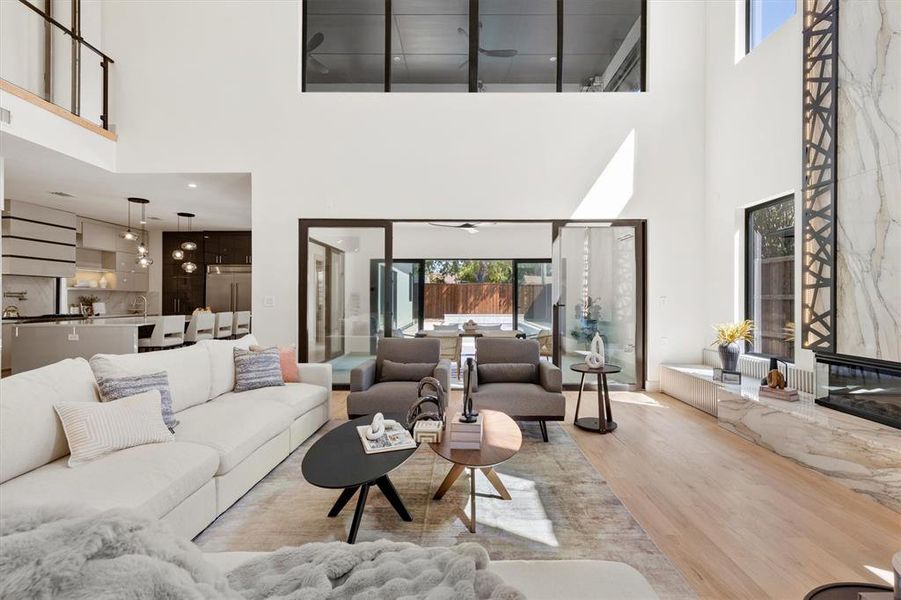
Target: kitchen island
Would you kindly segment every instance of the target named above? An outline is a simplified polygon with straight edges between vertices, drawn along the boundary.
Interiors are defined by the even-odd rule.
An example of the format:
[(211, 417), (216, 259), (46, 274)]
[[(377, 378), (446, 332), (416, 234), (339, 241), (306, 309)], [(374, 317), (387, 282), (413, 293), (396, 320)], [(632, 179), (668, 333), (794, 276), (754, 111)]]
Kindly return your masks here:
[(98, 353), (117, 354), (138, 353), (138, 338), (148, 336), (154, 327), (152, 321), (141, 316), (133, 317), (69, 320), (39, 323), (10, 324), (11, 365), (13, 374), (41, 367), (68, 358), (81, 357), (87, 359)]

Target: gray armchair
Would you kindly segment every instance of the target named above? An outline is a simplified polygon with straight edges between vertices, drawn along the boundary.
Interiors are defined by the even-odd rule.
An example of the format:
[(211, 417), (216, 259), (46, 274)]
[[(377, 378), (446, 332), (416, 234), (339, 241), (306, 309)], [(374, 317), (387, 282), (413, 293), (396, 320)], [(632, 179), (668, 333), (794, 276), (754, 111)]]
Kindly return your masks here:
[(565, 398), (562, 393), (562, 375), (560, 369), (550, 362), (540, 361), (540, 344), (535, 340), (484, 337), (476, 339), (476, 366), (471, 387), (473, 405), (476, 410), (486, 409), (504, 412), (515, 420), (539, 422), (544, 442), (548, 442), (546, 421), (562, 421), (565, 416)]
[(450, 361), (440, 359), (440, 343), (439, 339), (419, 338), (383, 338), (378, 341), (376, 358), (368, 360), (351, 371), (350, 393), (347, 398), (347, 411), (350, 418), (381, 412), (386, 413), (405, 414), (418, 398), (417, 389), (419, 381), (426, 376), (436, 377), (449, 395), (450, 387)]

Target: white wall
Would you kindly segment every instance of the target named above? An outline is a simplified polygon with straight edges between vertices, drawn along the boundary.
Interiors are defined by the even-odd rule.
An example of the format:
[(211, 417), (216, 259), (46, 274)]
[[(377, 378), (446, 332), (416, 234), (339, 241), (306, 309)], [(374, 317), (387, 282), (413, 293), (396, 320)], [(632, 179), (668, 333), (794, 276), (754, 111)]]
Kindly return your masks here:
[[(470, 234), (463, 230), (435, 226), (424, 223), (395, 223), (393, 227), (393, 253), (395, 258), (475, 258), (551, 258), (551, 223), (503, 223), (480, 225), (478, 234)], [(455, 225), (460, 222), (451, 222)]]
[[(795, 15), (767, 38), (748, 55), (744, 55), (744, 4), (742, 0), (726, 0), (707, 3), (706, 111), (707, 115), (704, 220), (705, 320), (708, 326), (714, 323), (744, 318), (744, 212), (747, 207), (787, 194), (796, 193), (796, 323), (800, 321), (801, 198), (802, 46), (802, 5), (798, 5)], [(800, 351), (800, 336), (796, 337), (796, 360), (809, 367), (810, 354)]]
[(666, 360), (695, 360), (708, 335), (705, 307), (697, 298), (705, 277), (697, 265), (703, 249), (705, 3), (697, 1), (675, 2), (649, 1), (649, 92), (641, 95), (469, 94), (298, 94), (299, 6), (285, 1), (163, 3), (144, 1), (109, 3), (103, 11), (104, 46), (117, 61), (112, 103), (119, 134), (119, 169), (125, 171), (249, 171), (253, 173), (254, 299), (255, 332), (267, 343), (293, 342), (297, 328), (297, 217), (564, 218), (571, 216), (648, 218), (649, 222), (649, 378), (656, 379), (656, 365)]

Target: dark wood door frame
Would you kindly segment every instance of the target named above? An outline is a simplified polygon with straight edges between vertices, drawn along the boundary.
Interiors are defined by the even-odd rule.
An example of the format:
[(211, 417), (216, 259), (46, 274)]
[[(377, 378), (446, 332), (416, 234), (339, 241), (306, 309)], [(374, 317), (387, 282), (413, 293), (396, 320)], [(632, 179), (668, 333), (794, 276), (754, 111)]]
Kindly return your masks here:
[[(594, 224), (607, 224), (620, 227), (633, 227), (635, 235), (636, 302), (635, 346), (636, 364), (636, 389), (645, 389), (647, 363), (646, 356), (647, 341), (646, 337), (647, 333), (646, 321), (647, 317), (646, 278), (647, 269), (646, 256), (646, 234), (647, 222), (643, 220), (613, 220), (597, 219), (595, 220), (560, 220), (552, 222), (552, 237), (554, 246), (558, 243), (561, 229), (567, 225), (582, 226)], [(560, 367), (562, 363), (560, 343), (561, 339), (559, 306), (555, 301), (553, 307), (553, 363)]]
[[(557, 241), (561, 227), (569, 225), (607, 224), (617, 226), (630, 226), (634, 228), (636, 244), (636, 333), (635, 337), (636, 355), (636, 386), (643, 390), (647, 376), (647, 361), (646, 357), (647, 341), (647, 296), (646, 292), (647, 264), (647, 221), (643, 219), (496, 219), (486, 218), (481, 220), (499, 223), (520, 223), (527, 224), (550, 223), (552, 231), (552, 245)], [(299, 245), (298, 314), (298, 350), (300, 362), (308, 362), (307, 296), (306, 292), (309, 228), (314, 227), (353, 228), (383, 228), (385, 232), (385, 257), (386, 273), (393, 267), (393, 223), (420, 223), (452, 221), (448, 218), (416, 219), (395, 218), (391, 219), (299, 219)], [(558, 335), (560, 318), (555, 304), (553, 313), (554, 347), (554, 363), (560, 366)], [(387, 294), (383, 328), (386, 336), (390, 336), (393, 308), (390, 304), (390, 298)], [(421, 305), (424, 311), (424, 301)], [(521, 261), (528, 262), (528, 258)]]
[[(308, 231), (312, 228), (375, 229), (383, 228), (384, 244), (384, 252), (386, 271), (390, 271), (392, 267), (393, 242), (392, 227), (392, 221), (373, 219), (300, 219), (298, 224), (299, 228), (299, 258), (298, 297), (298, 362), (309, 362), (309, 336), (307, 282), (309, 277), (308, 269), (310, 236)], [(390, 335), (390, 326), (393, 309), (390, 297), (386, 294), (385, 309), (382, 326), (386, 335)], [(322, 244), (314, 239), (314, 243)]]

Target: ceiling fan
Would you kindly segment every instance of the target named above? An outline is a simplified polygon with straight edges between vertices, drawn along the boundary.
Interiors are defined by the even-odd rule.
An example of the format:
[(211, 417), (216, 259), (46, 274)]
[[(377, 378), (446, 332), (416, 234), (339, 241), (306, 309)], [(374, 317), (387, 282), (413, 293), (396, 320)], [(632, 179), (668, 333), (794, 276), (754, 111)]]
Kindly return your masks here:
[[(478, 50), (479, 54), (490, 57), (507, 58), (512, 58), (518, 54), (518, 50), (514, 49), (485, 49), (479, 46)], [(457, 33), (468, 39), (468, 32), (461, 27), (457, 27)], [(468, 59), (460, 64), (458, 68), (462, 69), (466, 65), (468, 64)], [(482, 29), (483, 24), (479, 21), (479, 29)]]
[(322, 44), (324, 40), (324, 34), (321, 32), (317, 32), (307, 41), (307, 59), (311, 67), (321, 74), (325, 75), (329, 73), (328, 67), (311, 54), (312, 52)]
[(478, 222), (466, 222), (455, 225), (447, 223), (442, 223), (430, 222), (429, 224), (433, 226), (440, 227), (460, 229), (465, 231), (471, 234), (475, 234), (479, 232), (478, 227), (492, 224), (494, 223)]

